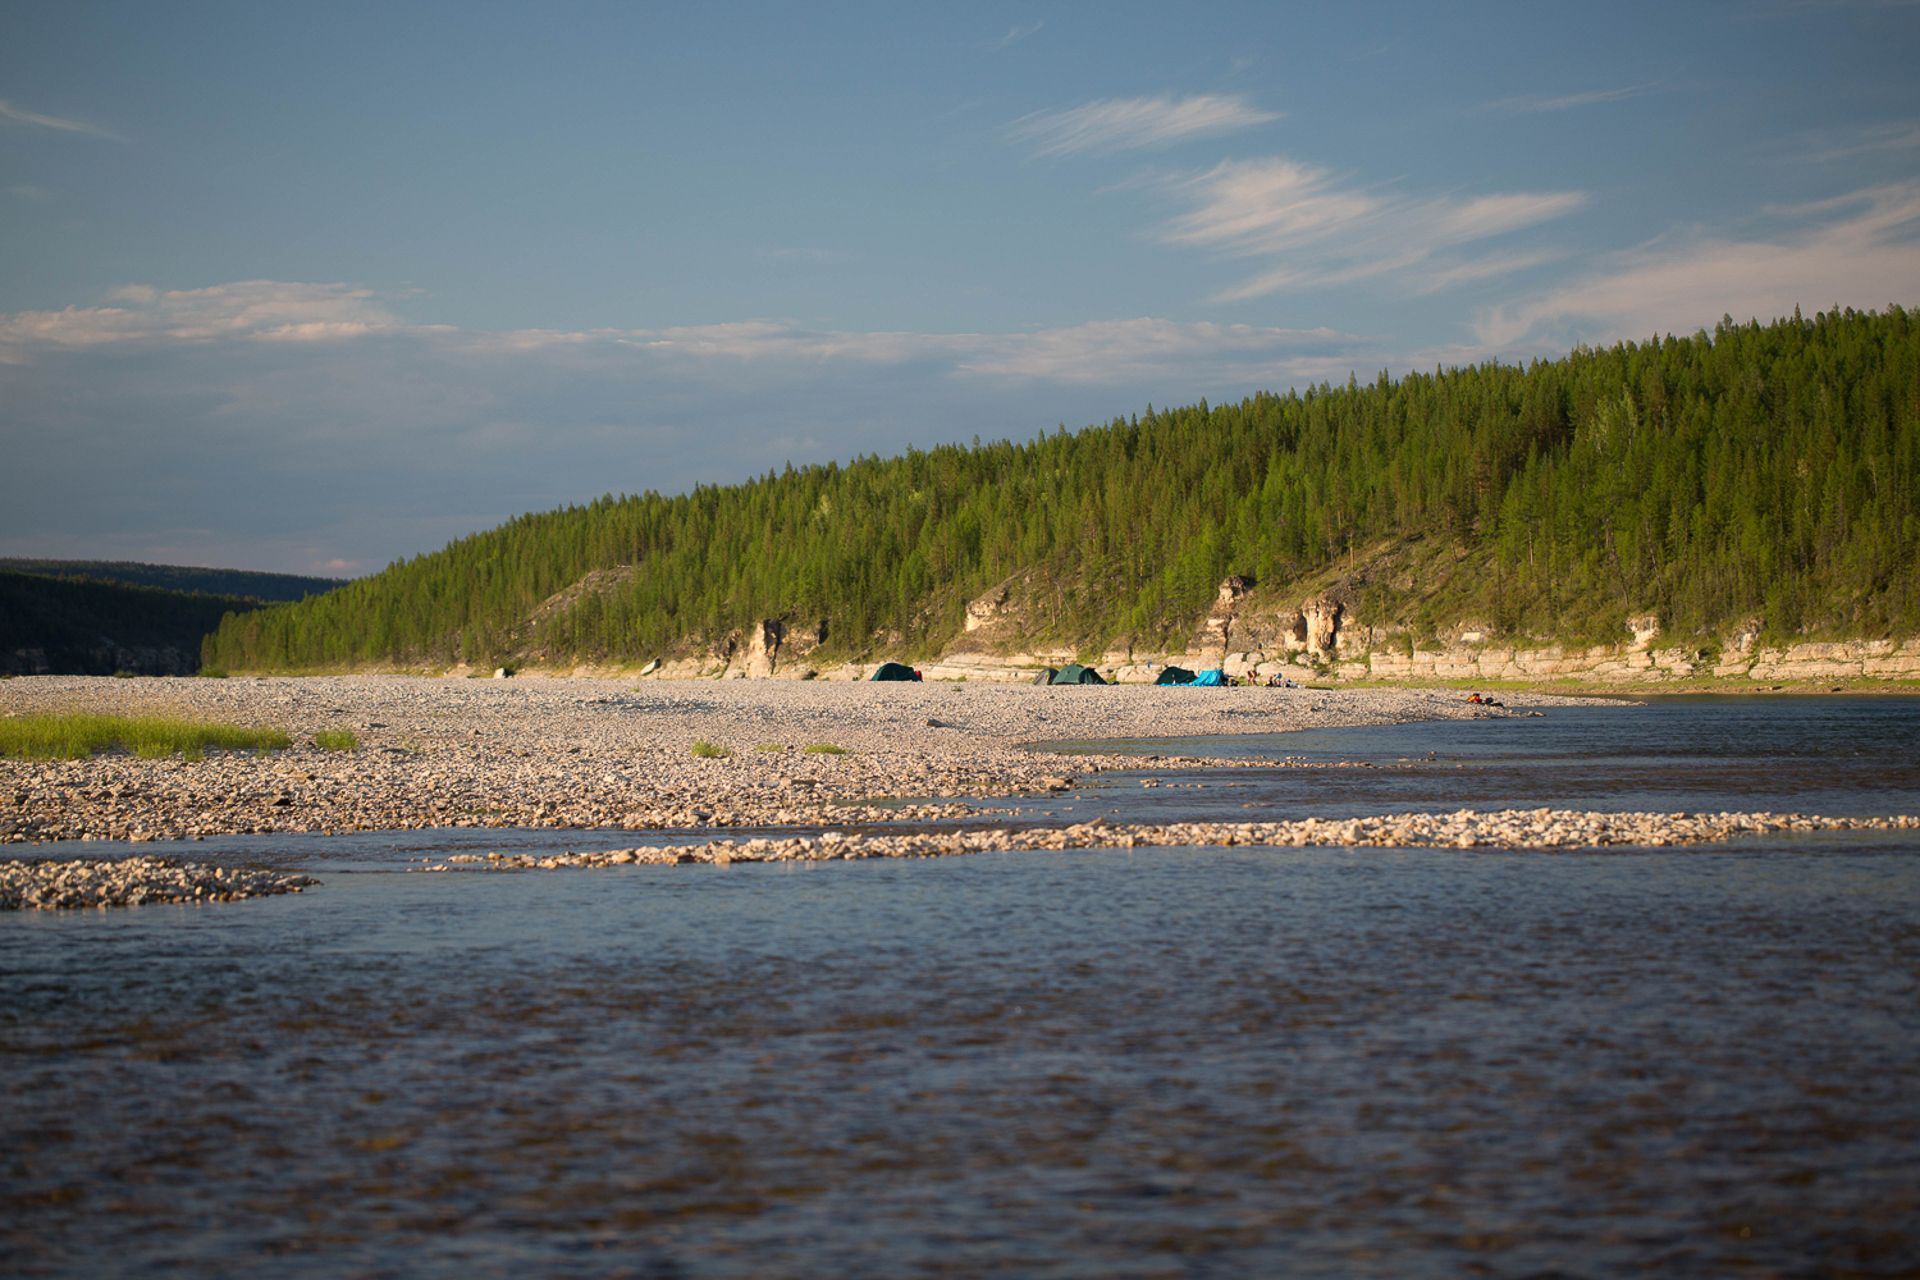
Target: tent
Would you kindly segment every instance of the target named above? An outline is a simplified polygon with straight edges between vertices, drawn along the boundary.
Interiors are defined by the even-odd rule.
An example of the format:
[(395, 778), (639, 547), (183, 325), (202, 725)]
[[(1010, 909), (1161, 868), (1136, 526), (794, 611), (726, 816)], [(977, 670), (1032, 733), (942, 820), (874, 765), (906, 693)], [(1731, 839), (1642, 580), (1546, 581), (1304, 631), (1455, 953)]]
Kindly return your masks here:
[(870, 679), (874, 681), (920, 681), (922, 678), (919, 673), (910, 667), (897, 662), (885, 662), (875, 669)]
[(1051, 683), (1056, 685), (1067, 684), (1087, 684), (1100, 685), (1106, 683), (1095, 670), (1076, 663), (1070, 663), (1058, 671), (1051, 679)]
[(1192, 681), (1193, 685), (1200, 687), (1218, 687), (1227, 686), (1229, 682), (1223, 670), (1217, 668), (1203, 671), (1197, 674)]
[(1037, 674), (1032, 683), (1036, 685), (1048, 685), (1052, 683), (1054, 678), (1058, 673), (1056, 668), (1050, 667), (1043, 667)]
[(1196, 677), (1195, 673), (1187, 669), (1176, 666), (1169, 666), (1163, 669), (1156, 681), (1156, 685), (1182, 685), (1194, 683)]

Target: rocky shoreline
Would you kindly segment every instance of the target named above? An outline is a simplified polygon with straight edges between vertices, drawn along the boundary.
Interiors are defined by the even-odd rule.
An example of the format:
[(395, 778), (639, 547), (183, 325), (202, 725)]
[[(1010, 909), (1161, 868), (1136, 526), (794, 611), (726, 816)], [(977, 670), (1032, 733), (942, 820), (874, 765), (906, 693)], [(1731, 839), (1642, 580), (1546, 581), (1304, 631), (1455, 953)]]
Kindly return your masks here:
[[(141, 759), (118, 751), (79, 761), (0, 760), (0, 842), (189, 840), (218, 835), (469, 827), (596, 828), (715, 835), (696, 844), (639, 843), (621, 852), (446, 859), (425, 869), (586, 867), (651, 862), (715, 863), (930, 856), (1003, 850), (1260, 844), (1543, 849), (1690, 844), (1767, 831), (1915, 827), (1915, 818), (1834, 819), (1794, 814), (1613, 814), (1547, 810), (1418, 814), (1299, 823), (1106, 825), (1024, 830), (989, 826), (980, 798), (1066, 791), (1082, 777), (1118, 767), (1174, 770), (1203, 762), (1170, 756), (1041, 754), (1028, 744), (1277, 732), (1296, 729), (1524, 715), (1587, 699), (1512, 694), (1503, 709), (1469, 704), (1459, 690), (1094, 687), (745, 681), (495, 680), (360, 676), (352, 677), (126, 680), (53, 676), (0, 681), (0, 716), (62, 711), (169, 715), (285, 730), (296, 745), (280, 752), (210, 752), (201, 760)], [(296, 890), (311, 880), (148, 859), (93, 861), (42, 858), (6, 865), (0, 906), (96, 906), (155, 901), (201, 901)], [(848, 834), (846, 828), (935, 822), (941, 829)], [(734, 828), (788, 829), (790, 835), (724, 840), (718, 833)], [(323, 750), (314, 737), (351, 733), (352, 750)]]

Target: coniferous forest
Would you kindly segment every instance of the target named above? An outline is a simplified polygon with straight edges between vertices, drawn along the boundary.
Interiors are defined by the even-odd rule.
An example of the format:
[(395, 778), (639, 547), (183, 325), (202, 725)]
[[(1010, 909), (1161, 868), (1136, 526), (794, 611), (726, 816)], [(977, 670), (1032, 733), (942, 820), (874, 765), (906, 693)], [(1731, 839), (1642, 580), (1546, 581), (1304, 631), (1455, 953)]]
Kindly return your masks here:
[(554, 596), (601, 569), (596, 585), (542, 611), (541, 651), (577, 661), (631, 661), (708, 644), (761, 618), (825, 622), (828, 654), (934, 653), (962, 632), (967, 600), (1013, 577), (1050, 601), (1035, 641), (1092, 648), (1183, 644), (1226, 575), (1242, 574), (1277, 599), (1309, 582), (1341, 592), (1367, 621), (1432, 632), (1470, 618), (1508, 636), (1566, 640), (1617, 639), (1627, 615), (1656, 612), (1667, 635), (1711, 636), (1758, 620), (1768, 635), (1874, 637), (1920, 633), (1920, 322), (1895, 306), (1884, 312), (1839, 311), (1589, 350), (1523, 367), (1492, 364), (1144, 413), (1075, 432), (799, 468), (676, 496), (643, 493), (522, 517), (309, 600), (227, 618), (204, 646), (209, 669), (288, 670), (509, 660), (527, 649), (530, 617)]
[(190, 674), (199, 669), (204, 637), (223, 619), (261, 606), (258, 599), (188, 592), (85, 577), (58, 577), (0, 569), (0, 674)]

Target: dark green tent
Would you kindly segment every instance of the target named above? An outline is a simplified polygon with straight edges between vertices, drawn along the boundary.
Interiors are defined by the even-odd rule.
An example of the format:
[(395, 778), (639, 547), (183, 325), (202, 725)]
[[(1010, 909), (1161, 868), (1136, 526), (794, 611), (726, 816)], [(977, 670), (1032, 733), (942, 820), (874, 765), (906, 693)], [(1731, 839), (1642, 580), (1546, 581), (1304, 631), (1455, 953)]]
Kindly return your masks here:
[(1036, 675), (1032, 683), (1036, 685), (1048, 685), (1052, 683), (1054, 678), (1057, 673), (1057, 669), (1052, 667), (1043, 667)]
[(1192, 683), (1196, 677), (1195, 673), (1190, 670), (1176, 666), (1165, 667), (1155, 681), (1156, 685), (1183, 685)]
[(1072, 663), (1060, 669), (1051, 680), (1051, 684), (1088, 684), (1099, 685), (1107, 683), (1096, 671), (1077, 663)]
[(898, 662), (885, 662), (876, 669), (870, 678), (873, 681), (920, 681), (922, 677), (912, 668)]

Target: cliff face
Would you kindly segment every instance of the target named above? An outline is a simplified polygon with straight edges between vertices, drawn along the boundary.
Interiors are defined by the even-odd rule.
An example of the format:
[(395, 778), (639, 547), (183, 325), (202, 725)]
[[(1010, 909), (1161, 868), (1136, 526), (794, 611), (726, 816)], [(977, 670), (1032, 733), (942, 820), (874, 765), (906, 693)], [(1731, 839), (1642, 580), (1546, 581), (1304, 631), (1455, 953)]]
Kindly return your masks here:
[(1835, 680), (1920, 680), (1920, 638), (1761, 645), (1759, 619), (1718, 643), (1678, 642), (1663, 633), (1657, 615), (1630, 617), (1620, 643), (1580, 647), (1548, 643), (1530, 645), (1489, 641), (1486, 628), (1459, 626), (1443, 643), (1422, 648), (1403, 627), (1370, 627), (1354, 617), (1338, 597), (1324, 592), (1302, 601), (1296, 609), (1241, 613), (1244, 584), (1229, 578), (1188, 654), (1167, 657), (1180, 665), (1222, 666), (1231, 676), (1264, 679), (1277, 673), (1295, 679), (1475, 680), (1524, 682), (1564, 679), (1637, 685), (1684, 682), (1695, 679), (1787, 683)]
[[(1040, 668), (1084, 661), (1119, 682), (1152, 682), (1166, 665), (1222, 669), (1235, 679), (1334, 682), (1358, 680), (1528, 682), (1564, 680), (1639, 686), (1698, 682), (1776, 684), (1840, 681), (1920, 681), (1920, 638), (1762, 644), (1763, 620), (1754, 616), (1721, 637), (1669, 636), (1656, 614), (1630, 616), (1615, 643), (1584, 646), (1499, 638), (1490, 624), (1463, 622), (1424, 640), (1401, 622), (1378, 623), (1361, 615), (1339, 583), (1303, 582), (1291, 599), (1234, 574), (1220, 581), (1210, 606), (1180, 647), (1117, 647), (1097, 655), (1044, 637), (1072, 633), (1071, 601), (1059, 584), (1031, 571), (1009, 577), (966, 604), (960, 633), (937, 656), (907, 655), (930, 679), (1027, 680)], [(861, 679), (883, 660), (897, 657), (898, 635), (869, 636), (856, 661), (841, 653), (828, 661), (828, 618), (765, 617), (707, 643), (688, 639), (666, 653), (628, 655), (627, 661), (652, 659), (643, 675), (668, 679), (713, 678)], [(633, 568), (597, 572), (541, 603), (521, 629), (515, 665), (585, 672), (629, 669), (571, 662), (546, 644), (549, 633), (565, 626), (568, 613), (627, 580)], [(34, 670), (33, 655), (15, 654), (14, 670)]]
[[(1566, 680), (1639, 686), (1711, 680), (1764, 684), (1920, 680), (1920, 638), (1761, 645), (1759, 619), (1716, 643), (1679, 643), (1664, 634), (1654, 614), (1630, 618), (1619, 643), (1586, 646), (1489, 640), (1488, 629), (1469, 624), (1456, 628), (1439, 644), (1420, 645), (1405, 627), (1367, 625), (1333, 592), (1317, 592), (1291, 606), (1249, 605), (1249, 583), (1236, 575), (1221, 582), (1214, 603), (1181, 652), (1119, 648), (1097, 655), (1093, 665), (1121, 682), (1151, 682), (1167, 664), (1197, 669), (1219, 667), (1235, 678), (1331, 682), (1362, 680), (1528, 682)], [(1026, 641), (1027, 620), (1017, 603), (1021, 583), (1002, 583), (969, 604), (965, 633), (937, 659), (918, 664), (929, 679), (1028, 680), (1036, 669), (1089, 659), (1085, 652)], [(820, 664), (811, 659), (825, 637), (824, 623), (802, 629), (768, 619), (709, 653), (666, 660), (650, 673), (663, 677), (862, 678), (876, 662)]]

